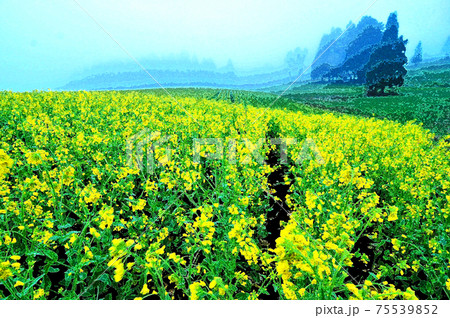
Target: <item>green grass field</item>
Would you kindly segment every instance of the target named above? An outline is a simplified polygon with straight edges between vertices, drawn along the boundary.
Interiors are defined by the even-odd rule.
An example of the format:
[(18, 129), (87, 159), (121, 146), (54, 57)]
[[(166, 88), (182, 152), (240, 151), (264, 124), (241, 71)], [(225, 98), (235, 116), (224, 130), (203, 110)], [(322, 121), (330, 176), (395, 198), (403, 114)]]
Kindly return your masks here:
[[(423, 124), (423, 127), (435, 133), (438, 138), (450, 133), (450, 64), (436, 65), (410, 70), (405, 81), (405, 85), (398, 90), (398, 96), (369, 97), (365, 97), (365, 88), (361, 86), (355, 86), (332, 84), (311, 84), (296, 86), (285, 93), (284, 97), (315, 108), (367, 117), (384, 118), (402, 123), (413, 121)], [(279, 87), (271, 91), (275, 94), (281, 93), (284, 89)]]

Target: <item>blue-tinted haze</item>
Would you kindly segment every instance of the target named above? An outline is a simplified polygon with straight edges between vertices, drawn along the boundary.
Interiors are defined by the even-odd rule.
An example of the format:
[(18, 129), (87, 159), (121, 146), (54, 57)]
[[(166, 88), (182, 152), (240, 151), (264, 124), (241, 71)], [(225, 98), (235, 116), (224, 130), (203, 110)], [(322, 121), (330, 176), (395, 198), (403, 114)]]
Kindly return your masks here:
[[(152, 59), (166, 59), (182, 56), (194, 57), (200, 62), (205, 59), (212, 59), (218, 67), (224, 67), (230, 58), (237, 72), (260, 72), (282, 69), (286, 53), (298, 47), (309, 49), (306, 62), (312, 62), (322, 36), (334, 27), (344, 28), (350, 20), (355, 21), (373, 0), (333, 0), (315, 1), (293, 0), (229, 0), (225, 1), (185, 0), (78, 0), (79, 4), (83, 7), (120, 43), (139, 60)], [(55, 88), (68, 82), (102, 69), (101, 65), (129, 63), (129, 58), (77, 5), (73, 0), (0, 0), (0, 89), (25, 90)], [(418, 41), (422, 40), (425, 56), (439, 55), (450, 32), (450, 0), (378, 0), (367, 13), (380, 21), (385, 22), (390, 12), (397, 11), (400, 25), (400, 31), (409, 41), (407, 55), (411, 56)]]

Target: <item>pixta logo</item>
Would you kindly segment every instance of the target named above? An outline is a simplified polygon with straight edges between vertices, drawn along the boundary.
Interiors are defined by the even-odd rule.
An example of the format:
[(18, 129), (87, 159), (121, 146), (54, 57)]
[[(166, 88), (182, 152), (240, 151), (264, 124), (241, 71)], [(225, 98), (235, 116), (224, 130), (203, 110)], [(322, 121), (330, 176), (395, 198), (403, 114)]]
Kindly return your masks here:
[[(265, 158), (262, 149), (268, 141), (271, 145), (275, 145), (279, 146), (280, 156), (279, 164), (288, 164), (288, 154), (287, 150), (289, 145), (295, 145), (300, 142), (294, 138), (276, 138), (268, 139), (262, 138), (254, 142), (246, 138), (242, 139), (206, 138), (194, 138), (192, 143), (193, 163), (200, 163), (202, 157), (211, 160), (223, 160), (225, 155), (226, 160), (231, 164), (237, 164), (237, 143), (248, 149), (248, 154), (238, 162), (241, 164), (248, 164), (252, 161), (262, 165), (265, 164)], [(174, 136), (168, 135), (163, 135), (159, 132), (151, 132), (147, 129), (145, 129), (127, 139), (126, 149), (127, 155), (127, 163), (130, 168), (137, 168), (142, 171), (152, 174), (157, 166), (161, 166), (171, 160), (174, 151), (171, 147), (170, 139)], [(312, 138), (307, 138), (303, 143), (300, 151), (292, 162), (295, 164), (300, 164), (307, 160), (314, 160), (319, 164), (324, 164), (325, 162), (317, 146)]]

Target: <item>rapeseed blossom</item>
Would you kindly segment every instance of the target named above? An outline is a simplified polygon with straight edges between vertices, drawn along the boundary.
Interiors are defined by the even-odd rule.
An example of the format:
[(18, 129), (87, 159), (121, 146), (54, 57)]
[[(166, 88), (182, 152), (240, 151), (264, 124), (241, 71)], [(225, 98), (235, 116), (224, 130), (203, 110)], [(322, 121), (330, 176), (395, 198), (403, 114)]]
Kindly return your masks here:
[[(450, 232), (444, 225), (450, 215), (450, 159), (447, 136), (436, 141), (433, 134), (414, 123), (401, 124), (390, 121), (276, 108), (262, 109), (271, 100), (269, 96), (260, 99), (250, 95), (235, 103), (212, 98), (218, 92), (183, 90), (177, 102), (156, 92), (44, 92), (22, 93), (0, 92), (0, 114), (8, 123), (0, 128), (0, 284), (16, 287), (27, 299), (116, 297), (134, 299), (157, 295), (161, 299), (181, 298), (202, 299), (257, 299), (271, 287), (281, 299), (353, 298), (358, 299), (416, 299), (415, 292), (421, 291), (419, 275), (426, 274), (435, 293), (429, 297), (441, 297), (450, 287), (447, 271), (450, 247), (445, 238)], [(266, 141), (275, 121), (279, 136), (299, 140), (287, 148), (288, 161), (296, 162), (307, 140), (314, 140), (315, 146), (301, 161), (281, 169), (257, 159), (280, 149)], [(213, 159), (207, 155), (216, 152), (216, 145), (201, 145), (199, 163), (194, 158), (194, 138), (221, 138), (224, 146), (222, 159)], [(372, 264), (368, 280), (350, 284), (347, 274), (357, 263)], [(268, 177), (286, 170), (279, 183), (289, 188), (283, 203)], [(282, 203), (284, 220), (275, 225), (271, 214), (274, 202)], [(63, 280), (49, 287), (49, 275), (62, 267)], [(135, 142), (131, 159), (127, 153), (127, 143), (142, 131), (149, 131)], [(152, 174), (145, 170), (145, 160), (152, 156), (155, 160)], [(269, 228), (280, 230), (280, 235), (271, 242), (267, 241)], [(368, 250), (358, 250), (362, 239), (366, 239)], [(250, 125), (252, 119), (259, 117), (258, 124)], [(2, 290), (1, 298), (10, 297)], [(314, 158), (320, 152), (321, 161)]]

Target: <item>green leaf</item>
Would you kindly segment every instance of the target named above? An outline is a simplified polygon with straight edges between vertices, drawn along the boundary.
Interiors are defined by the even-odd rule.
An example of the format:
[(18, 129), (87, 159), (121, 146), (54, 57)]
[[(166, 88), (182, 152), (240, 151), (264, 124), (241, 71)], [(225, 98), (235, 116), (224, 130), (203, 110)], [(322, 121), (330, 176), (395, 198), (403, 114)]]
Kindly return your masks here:
[(58, 268), (49, 267), (48, 272), (51, 273), (56, 273), (60, 271), (60, 269)]
[(50, 250), (46, 249), (43, 251), (45, 256), (47, 256), (50, 260), (54, 262), (58, 260), (58, 255), (54, 252)]
[(108, 286), (112, 285), (111, 284), (111, 281), (108, 274), (105, 273), (101, 275), (97, 280), (103, 283)]
[(29, 291), (31, 289), (46, 275), (44, 274), (41, 275), (33, 280), (31, 283), (31, 284), (26, 283), (27, 288), (25, 288), (23, 292), (22, 291), (21, 295), (26, 295)]

